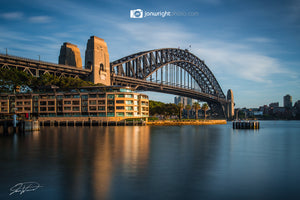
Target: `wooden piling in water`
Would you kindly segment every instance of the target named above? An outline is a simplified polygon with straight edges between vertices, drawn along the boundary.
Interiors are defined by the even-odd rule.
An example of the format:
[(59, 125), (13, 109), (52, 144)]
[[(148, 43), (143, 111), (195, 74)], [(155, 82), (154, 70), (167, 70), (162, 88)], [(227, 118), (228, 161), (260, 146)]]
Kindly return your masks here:
[(259, 129), (259, 122), (257, 121), (246, 121), (238, 122), (240, 121), (236, 121), (232, 122), (232, 125), (233, 129)]

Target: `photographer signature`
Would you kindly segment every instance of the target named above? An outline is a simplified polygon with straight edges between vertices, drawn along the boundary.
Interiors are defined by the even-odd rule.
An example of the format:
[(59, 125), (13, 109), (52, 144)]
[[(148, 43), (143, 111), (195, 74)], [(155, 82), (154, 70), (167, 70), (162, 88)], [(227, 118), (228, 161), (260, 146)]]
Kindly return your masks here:
[(44, 186), (40, 186), (40, 184), (36, 182), (22, 182), (24, 183), (19, 183), (10, 188), (11, 193), (8, 195), (11, 195), (15, 193), (19, 193), (21, 195), (26, 192), (38, 190), (37, 189)]

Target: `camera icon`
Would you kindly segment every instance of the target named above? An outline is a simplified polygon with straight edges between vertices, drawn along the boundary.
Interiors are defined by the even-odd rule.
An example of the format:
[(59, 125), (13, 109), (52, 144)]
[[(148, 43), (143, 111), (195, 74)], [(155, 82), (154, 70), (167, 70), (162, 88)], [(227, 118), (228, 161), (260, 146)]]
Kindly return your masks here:
[(139, 9), (134, 9), (136, 10), (130, 10), (130, 18), (143, 18), (143, 10)]

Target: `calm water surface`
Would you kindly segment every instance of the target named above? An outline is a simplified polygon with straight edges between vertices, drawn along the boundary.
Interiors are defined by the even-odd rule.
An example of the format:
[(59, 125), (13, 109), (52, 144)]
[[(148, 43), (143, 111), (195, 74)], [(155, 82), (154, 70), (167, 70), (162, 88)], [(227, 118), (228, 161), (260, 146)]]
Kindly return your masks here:
[[(263, 121), (260, 130), (233, 130), (230, 123), (226, 125), (203, 126), (141, 127), (45, 127), (39, 132), (0, 138), (0, 199), (131, 199), (165, 199), (206, 199), (210, 200), (231, 199), (259, 199), (263, 200), (274, 199), (300, 199), (300, 121)], [(20, 182), (36, 181), (43, 187), (22, 194), (16, 193), (10, 195), (10, 188)]]

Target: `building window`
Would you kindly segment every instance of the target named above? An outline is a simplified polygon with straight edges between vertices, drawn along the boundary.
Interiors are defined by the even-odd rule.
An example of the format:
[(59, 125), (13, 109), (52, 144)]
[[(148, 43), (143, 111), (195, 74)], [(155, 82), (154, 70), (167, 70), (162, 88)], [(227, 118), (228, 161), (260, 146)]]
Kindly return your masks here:
[(107, 117), (114, 117), (115, 116), (114, 112), (108, 112), (107, 115)]
[(116, 109), (119, 110), (124, 110), (124, 106), (116, 106)]
[(114, 105), (114, 101), (113, 100), (109, 100), (108, 103), (108, 105)]
[(127, 94), (126, 93), (125, 98), (133, 98), (133, 95), (131, 94)]
[(88, 112), (88, 108), (86, 107), (82, 107), (82, 111), (84, 112)]
[(97, 101), (96, 103), (96, 100), (90, 100), (89, 103), (91, 105), (96, 105)]
[(46, 107), (41, 107), (40, 110), (42, 112), (46, 111)]
[(105, 98), (105, 94), (99, 94), (99, 98)]
[(108, 108), (107, 106), (108, 112), (110, 112), (114, 111), (114, 107), (113, 106), (109, 106)]
[(73, 98), (80, 98), (80, 95), (78, 94), (76, 95), (74, 95)]
[(91, 111), (96, 111), (96, 106), (90, 106), (89, 109)]
[(124, 100), (116, 100), (116, 103), (119, 104), (124, 104)]
[(97, 113), (90, 113), (90, 116), (92, 116), (96, 117), (97, 115)]
[(55, 105), (55, 102), (53, 101), (48, 101), (48, 105)]
[(126, 104), (129, 105), (133, 104), (133, 101), (131, 100), (126, 100)]
[(64, 104), (70, 105), (71, 103), (71, 101), (64, 101)]
[(120, 92), (133, 92), (129, 89), (120, 89)]
[(78, 107), (73, 107), (73, 109), (71, 110), (76, 111), (80, 111), (80, 108)]
[(17, 107), (18, 106), (22, 106), (23, 104), (23, 102), (16, 102)]
[(105, 117), (106, 115), (106, 113), (104, 112), (100, 112), (99, 115), (101, 117)]
[(98, 110), (105, 110), (105, 106), (98, 106)]
[(65, 95), (65, 98), (71, 98), (71, 95)]
[(117, 94), (117, 97), (120, 98), (124, 98), (126, 96), (123, 94)]
[(126, 110), (133, 110), (133, 107), (131, 106), (126, 106), (126, 108), (125, 106)]
[(115, 95), (113, 94), (108, 94), (107, 97), (109, 99), (114, 99)]
[(100, 71), (104, 71), (104, 66), (101, 62), (100, 67)]
[(127, 111), (126, 116), (130, 117), (133, 116), (133, 112), (128, 112)]
[(71, 111), (71, 107), (64, 107), (64, 110), (67, 111)]
[(136, 95), (134, 95), (134, 99), (138, 99), (138, 96)]
[(124, 112), (117, 112), (117, 117), (124, 117)]
[(89, 98), (96, 98), (97, 97), (96, 94), (91, 94), (90, 93)]
[(48, 111), (55, 111), (55, 108), (53, 107), (48, 107)]
[(73, 101), (73, 105), (79, 105), (81, 103), (78, 101)]
[(82, 99), (88, 99), (88, 95), (82, 95), (82, 97), (81, 95)]
[(41, 105), (43, 106), (46, 105), (46, 101), (41, 101), (40, 104)]
[(98, 104), (101, 105), (105, 105), (105, 100), (98, 100)]

